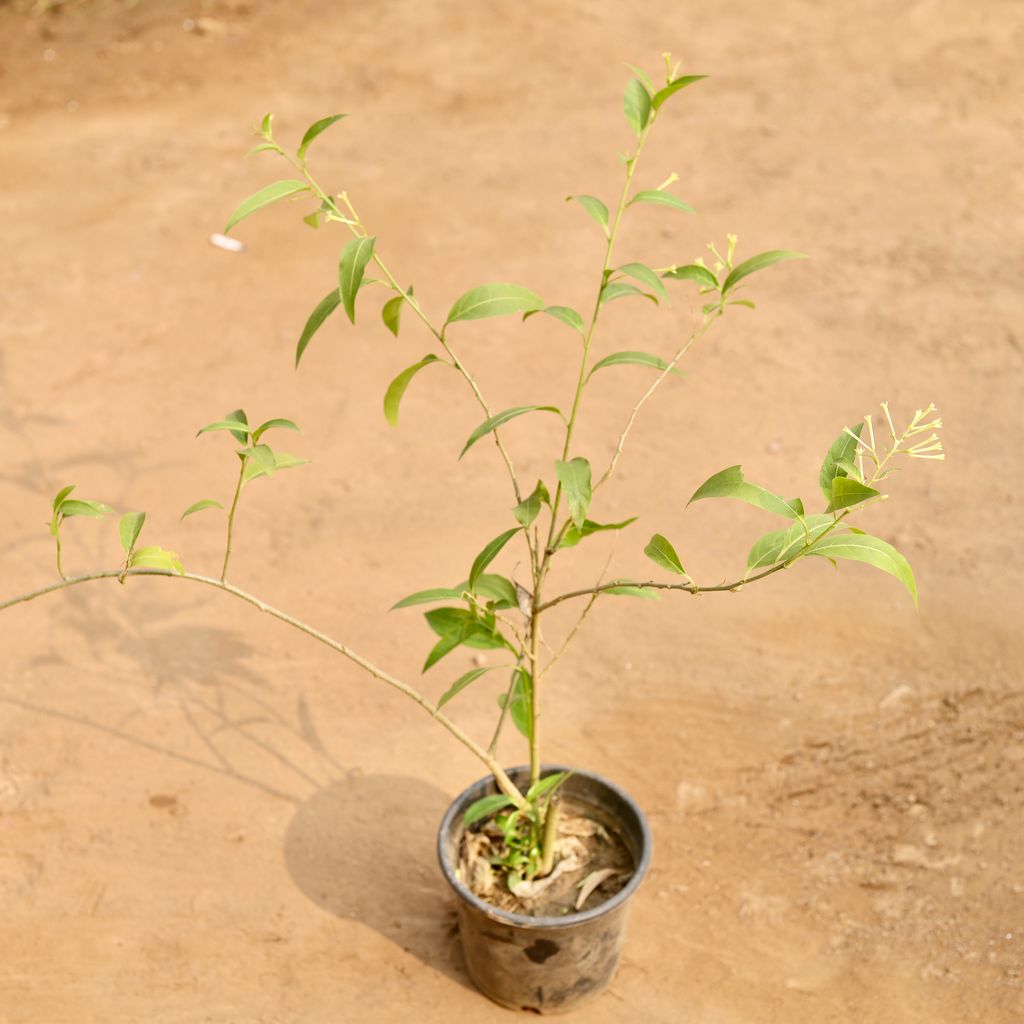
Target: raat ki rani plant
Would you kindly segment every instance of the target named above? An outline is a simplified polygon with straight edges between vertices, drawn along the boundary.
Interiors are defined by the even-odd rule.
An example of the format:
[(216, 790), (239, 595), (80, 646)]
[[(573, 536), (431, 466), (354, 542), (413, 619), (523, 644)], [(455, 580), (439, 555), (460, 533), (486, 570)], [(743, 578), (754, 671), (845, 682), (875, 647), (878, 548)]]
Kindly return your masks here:
[[(449, 302), (414, 292), (405, 267), (398, 277), (386, 250), (347, 191), (331, 192), (315, 178), (308, 161), (311, 144), (346, 115), (331, 115), (310, 125), (293, 155), (274, 135), (271, 115), (263, 119), (253, 151), (285, 160), (291, 176), (271, 183), (241, 204), (227, 221), (226, 233), (261, 208), (288, 199), (302, 203), (305, 223), (315, 228), (338, 228), (346, 236), (335, 279), (300, 331), (294, 360), (299, 364), (315, 335), (340, 306), (352, 325), (379, 292), (387, 297), (375, 307), (389, 332), (425, 336), (431, 349), (402, 370), (383, 390), (383, 415), (397, 428), (402, 397), (424, 369), (457, 375), (481, 422), (466, 439), (459, 456), (488, 443), (509, 483), (509, 499), (494, 515), (500, 527), (454, 575), (457, 583), (411, 593), (394, 604), (395, 610), (423, 606), (429, 635), (423, 670), (436, 679), (450, 654), (461, 646), (494, 652), (493, 660), (448, 680), (436, 699), (378, 666), (351, 647), (236, 586), (228, 577), (241, 499), (250, 485), (305, 462), (276, 448), (276, 437), (299, 428), (289, 419), (273, 418), (254, 426), (240, 408), (204, 426), (198, 433), (218, 435), (232, 446), (236, 472), (226, 503), (205, 497), (186, 508), (183, 516), (216, 509), (226, 517), (224, 558), (217, 576), (186, 571), (178, 555), (157, 545), (139, 543), (146, 514), (129, 510), (118, 519), (124, 560), (113, 568), (67, 576), (63, 544), (67, 520), (78, 517), (104, 518), (114, 511), (102, 502), (78, 498), (72, 486), (62, 487), (52, 500), (49, 528), (56, 548), (57, 582), (0, 603), (2, 609), (85, 583), (156, 576), (214, 587), (305, 633), (406, 695), (486, 766), (497, 789), (468, 807), (463, 823), (475, 838), (460, 864), (474, 890), (530, 914), (546, 882), (561, 873), (578, 907), (600, 887), (621, 887), (623, 870), (582, 864), (572, 840), (579, 830), (559, 808), (566, 772), (542, 773), (542, 709), (549, 698), (549, 674), (597, 602), (612, 597), (651, 598), (662, 592), (693, 594), (731, 593), (774, 576), (808, 557), (865, 562), (897, 578), (917, 602), (915, 578), (906, 559), (893, 546), (853, 525), (866, 510), (885, 499), (884, 482), (907, 460), (943, 458), (933, 405), (898, 421), (883, 402), (880, 413), (843, 427), (825, 454), (817, 483), (822, 502), (820, 512), (746, 479), (739, 465), (723, 469), (698, 486), (689, 501), (730, 498), (756, 506), (777, 522), (749, 548), (745, 566), (726, 582), (702, 585), (689, 575), (673, 543), (661, 532), (652, 533), (641, 551), (658, 569), (653, 579), (635, 564), (630, 575), (582, 582), (574, 589), (552, 593), (548, 583), (552, 566), (604, 531), (636, 530), (633, 518), (610, 523), (600, 515), (600, 497), (612, 480), (639, 414), (661, 386), (672, 387), (679, 363), (721, 321), (751, 314), (754, 274), (804, 254), (778, 248), (740, 259), (735, 235), (707, 247), (711, 255), (680, 263), (619, 256), (622, 229), (637, 206), (656, 206), (672, 219), (693, 211), (673, 190), (676, 173), (655, 184), (641, 171), (644, 146), (680, 93), (706, 76), (681, 74), (666, 55), (664, 80), (657, 82), (635, 68), (626, 88), (624, 110), (631, 137), (620, 194), (611, 204), (587, 193), (570, 197), (595, 224), (593, 303), (584, 310), (549, 303), (528, 287), (507, 283), (478, 284)], [(466, 354), (477, 322), (498, 316), (551, 317), (566, 333), (575, 384), (556, 406), (547, 395), (504, 410), (492, 407)], [(699, 314), (666, 352), (604, 351), (598, 325), (610, 302), (668, 305), (671, 289), (693, 289), (699, 297)], [(597, 374), (623, 374), (623, 387), (635, 387), (635, 402), (615, 434), (611, 457), (595, 465), (577, 443), (577, 427), (589, 412), (588, 389)], [(517, 468), (513, 420), (544, 415), (558, 423), (558, 441), (545, 457), (542, 479), (523, 479)], [(485, 675), (502, 680), (496, 723), (490, 738), (469, 737), (445, 712), (448, 703), (478, 696)], [(496, 759), (499, 738), (509, 721), (528, 745), (529, 777), (521, 789)], [(580, 612), (565, 636), (545, 636), (546, 612), (560, 604), (575, 604)], [(492, 570), (497, 559), (516, 549), (523, 569), (513, 577)]]

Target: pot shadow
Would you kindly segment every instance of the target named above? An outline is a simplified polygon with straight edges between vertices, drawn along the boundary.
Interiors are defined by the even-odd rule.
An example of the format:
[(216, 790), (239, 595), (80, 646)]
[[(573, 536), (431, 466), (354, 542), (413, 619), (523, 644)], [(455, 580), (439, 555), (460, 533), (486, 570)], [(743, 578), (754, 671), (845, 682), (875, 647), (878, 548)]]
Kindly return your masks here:
[(472, 990), (458, 941), (456, 913), (438, 868), (435, 844), (438, 825), (450, 801), (443, 792), (422, 780), (394, 775), (363, 775), (353, 772), (348, 778), (321, 789), (299, 807), (286, 832), (284, 847), (285, 864), (294, 883), (312, 902), (333, 915), (362, 922), (432, 968)]

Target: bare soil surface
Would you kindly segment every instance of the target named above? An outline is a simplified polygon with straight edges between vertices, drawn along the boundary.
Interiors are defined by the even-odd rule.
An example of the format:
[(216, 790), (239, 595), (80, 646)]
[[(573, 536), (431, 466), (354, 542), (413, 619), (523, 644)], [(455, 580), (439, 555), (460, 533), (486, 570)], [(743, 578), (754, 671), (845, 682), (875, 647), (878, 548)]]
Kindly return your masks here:
[[(414, 611), (385, 613), (405, 593), (461, 580), (482, 544), (511, 525), (503, 469), (487, 444), (455, 457), (482, 414), (455, 376), (430, 367), (409, 387), (397, 432), (380, 415), (386, 383), (432, 348), (412, 322), (392, 339), (367, 303), (354, 329), (337, 313), (292, 372), (295, 342), (307, 315), (334, 283), (341, 232), (307, 230), (290, 204), (245, 223), (240, 256), (208, 245), (239, 200), (284, 172), (263, 156), (244, 161), (251, 125), (270, 109), (286, 140), (326, 113), (350, 113), (313, 150), (320, 180), (352, 195), (390, 264), (435, 315), (478, 282), (520, 281), (554, 303), (590, 306), (603, 250), (597, 228), (566, 194), (617, 195), (628, 132), (620, 110), (626, 60), (655, 72), (664, 49), (714, 77), (676, 97), (643, 159), (642, 184), (653, 188), (674, 170), (697, 215), (638, 208), (618, 253), (658, 265), (687, 262), (733, 230), (744, 254), (785, 246), (814, 256), (750, 279), (757, 312), (736, 309), (687, 358), (685, 373), (645, 409), (597, 518), (641, 517), (628, 531), (586, 539), (553, 585), (571, 587), (600, 574), (649, 575), (642, 546), (654, 531), (671, 537), (691, 575), (708, 584), (736, 577), (767, 515), (736, 503), (684, 503), (707, 476), (736, 462), (765, 487), (813, 500), (821, 456), (838, 431), (886, 398), (901, 418), (934, 400), (946, 420), (947, 462), (914, 464), (860, 524), (901, 546), (918, 572), (920, 611), (896, 581), (864, 565), (802, 564), (737, 594), (600, 600), (550, 679), (542, 724), (547, 757), (615, 778), (650, 814), (655, 862), (632, 907), (625, 955), (611, 988), (581, 1015), (589, 1022), (1010, 1024), (1024, 1020), (1024, 702), (1021, 629), (1020, 402), (1022, 391), (1021, 22), (1018, 4), (935, 0), (634, 5), (605, 2), (163, 2), (70, 4), (46, 15), (0, 4), (0, 444), (0, 578), (4, 597), (55, 580), (47, 504), (59, 487), (149, 514), (144, 538), (180, 552), (189, 570), (219, 573), (223, 520), (179, 513), (197, 498), (230, 499), (234, 459), (224, 436), (193, 438), (198, 427), (241, 405), (257, 420), (291, 416), (304, 430), (285, 447), (313, 464), (252, 486), (239, 518), (232, 579), (414, 682), (433, 637)], [(0, 613), (0, 1016), (5, 1024), (511, 1020), (468, 985), (433, 847), (440, 816), (481, 767), (414, 705), (325, 649), (220, 592), (163, 579), (87, 584)], [(494, 408), (568, 400), (574, 339), (561, 323), (541, 317), (460, 325), (458, 344)], [(695, 319), (685, 283), (668, 311), (627, 299), (610, 306), (599, 348), (670, 353)], [(576, 443), (598, 465), (650, 377), (643, 367), (620, 367), (595, 380)], [(68, 571), (117, 567), (115, 526), (74, 519), (65, 530)], [(506, 431), (524, 479), (551, 475), (555, 421), (538, 415)], [(487, 742), (499, 684), (485, 677), (450, 705), (461, 727)], [(473, 662), (455, 653), (422, 681), (435, 699)], [(553, 639), (573, 626), (571, 607), (549, 616)], [(510, 765), (525, 758), (511, 735), (500, 752)], [(494, 568), (521, 573), (510, 547)]]

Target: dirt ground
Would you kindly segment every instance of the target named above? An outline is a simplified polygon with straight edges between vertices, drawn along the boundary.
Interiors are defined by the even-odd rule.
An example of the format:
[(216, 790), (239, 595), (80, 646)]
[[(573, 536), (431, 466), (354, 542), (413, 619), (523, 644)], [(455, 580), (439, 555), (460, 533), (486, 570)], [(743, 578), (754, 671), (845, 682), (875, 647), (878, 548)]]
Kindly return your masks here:
[[(287, 447), (313, 464), (252, 487), (240, 514), (232, 577), (237, 584), (312, 622), (413, 683), (431, 638), (415, 611), (385, 613), (406, 592), (457, 581), (484, 542), (512, 524), (500, 462), (486, 444), (455, 460), (481, 413), (455, 378), (428, 369), (409, 389), (397, 431), (379, 412), (386, 382), (431, 349), (428, 335), (409, 321), (395, 341), (367, 303), (354, 329), (337, 313), (292, 372), (298, 330), (335, 278), (341, 231), (311, 232), (287, 204), (239, 226), (248, 250), (233, 256), (208, 244), (239, 200), (283, 172), (264, 156), (244, 161), (251, 125), (269, 110), (287, 141), (324, 114), (351, 113), (311, 150), (320, 180), (353, 196), (388, 262), (435, 315), (475, 283), (515, 280), (562, 304), (589, 305), (603, 254), (597, 229), (566, 194), (615, 195), (629, 133), (620, 110), (626, 60), (655, 72), (665, 49), (712, 78), (675, 98), (637, 173), (652, 188), (674, 170), (697, 216), (642, 207), (625, 229), (620, 257), (682, 264), (735, 230), (742, 255), (785, 246), (813, 256), (750, 279), (757, 312), (737, 309), (687, 357), (686, 373), (645, 410), (597, 518), (641, 517), (632, 529), (587, 540), (559, 586), (611, 573), (649, 576), (641, 548), (653, 531), (668, 535), (699, 582), (734, 578), (767, 515), (733, 502), (684, 504), (705, 477), (736, 462), (765, 487), (813, 500), (822, 453), (840, 429), (886, 398), (900, 417), (934, 400), (944, 417), (948, 461), (913, 464), (861, 525), (901, 546), (918, 572), (920, 611), (895, 580), (860, 564), (803, 564), (737, 594), (599, 602), (550, 682), (543, 721), (547, 755), (615, 778), (649, 813), (655, 863), (631, 910), (626, 950), (613, 986), (579, 1020), (707, 1024), (1024, 1022), (1024, 701), (1019, 596), (1024, 577), (1016, 484), (1022, 372), (1021, 8), (1013, 3), (738, 1), (728, 5), (586, 2), (109, 2), (0, 7), (0, 445), (0, 599), (55, 580), (47, 506), (58, 487), (149, 514), (145, 538), (178, 551), (191, 571), (218, 573), (223, 524), (209, 513), (178, 521), (193, 500), (230, 497), (232, 461), (224, 436), (193, 438), (199, 426), (242, 404), (254, 419), (290, 416), (304, 429)], [(161, 579), (87, 584), (0, 614), (0, 1023), (510, 1021), (469, 986), (432, 846), (448, 801), (483, 771), (413, 704), (317, 645), (215, 590)], [(573, 370), (570, 331), (539, 318), (464, 326), (457, 341), (493, 407), (566, 401)], [(610, 305), (599, 347), (668, 353), (693, 320), (693, 289), (681, 284), (671, 310)], [(601, 463), (649, 372), (609, 369), (585, 405), (578, 449)], [(113, 525), (74, 519), (65, 530), (69, 572), (116, 567), (120, 550)], [(550, 476), (555, 425), (535, 416), (506, 431), (524, 477)], [(459, 724), (485, 741), (493, 724), (495, 686), (483, 680), (451, 706)], [(435, 699), (472, 660), (457, 653), (422, 680)], [(524, 751), (508, 736), (501, 757), (520, 763)], [(551, 615), (552, 637), (574, 619)]]

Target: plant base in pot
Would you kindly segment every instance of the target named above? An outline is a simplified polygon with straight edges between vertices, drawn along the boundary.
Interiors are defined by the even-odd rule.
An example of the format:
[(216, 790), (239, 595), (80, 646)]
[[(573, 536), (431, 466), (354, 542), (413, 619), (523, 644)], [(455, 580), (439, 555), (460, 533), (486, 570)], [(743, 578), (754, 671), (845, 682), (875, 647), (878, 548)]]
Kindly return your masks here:
[[(459, 876), (460, 849), (465, 831), (463, 817), (467, 808), (480, 798), (498, 791), (492, 777), (482, 779), (463, 792), (448, 809), (439, 830), (438, 851), (443, 873), (457, 896), (460, 937), (470, 977), (480, 991), (502, 1006), (544, 1013), (564, 1013), (599, 993), (611, 981), (621, 948), (627, 904), (641, 883), (649, 865), (652, 845), (647, 821), (635, 802), (617, 786), (594, 774), (575, 770), (562, 785), (562, 795), (622, 840), (633, 862), (632, 873), (623, 887), (599, 905), (558, 916), (532, 916), (500, 909), (473, 893)], [(517, 785), (525, 789), (530, 775), (525, 766), (508, 772)], [(543, 775), (569, 770), (558, 766), (544, 766)]]

